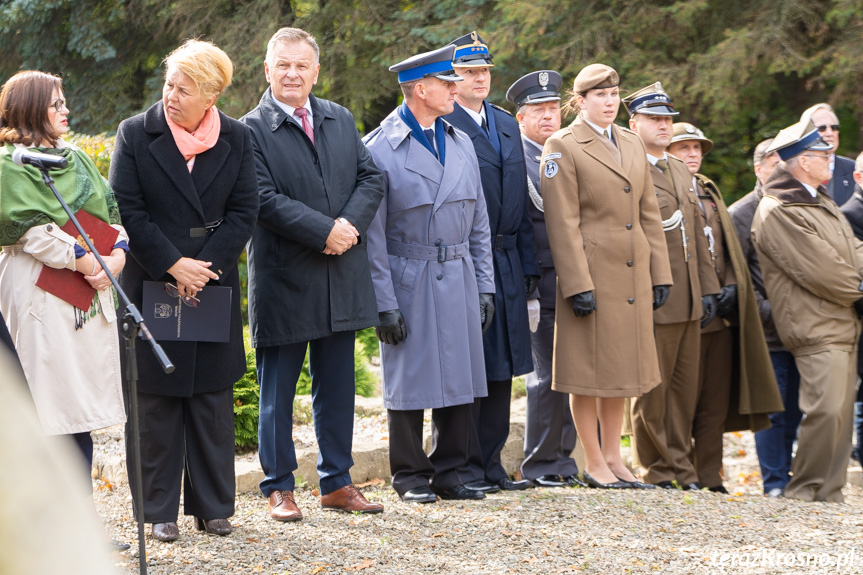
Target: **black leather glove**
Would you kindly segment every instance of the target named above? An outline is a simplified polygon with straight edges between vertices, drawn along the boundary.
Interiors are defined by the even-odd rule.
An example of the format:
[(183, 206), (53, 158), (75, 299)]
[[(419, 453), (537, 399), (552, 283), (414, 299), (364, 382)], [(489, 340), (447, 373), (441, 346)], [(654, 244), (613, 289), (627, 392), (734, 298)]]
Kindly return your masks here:
[(854, 302), (853, 306), (858, 314), (858, 316), (863, 316), (863, 298), (861, 298)]
[(706, 327), (716, 316), (718, 304), (716, 295), (706, 295), (702, 297), (702, 302), (704, 314), (701, 319), (701, 328)]
[(654, 298), (653, 307), (654, 311), (659, 308), (666, 303), (670, 292), (670, 286), (666, 285), (657, 285), (653, 287)]
[(733, 313), (737, 306), (737, 284), (732, 284), (721, 288), (721, 291), (718, 297), (718, 307), (717, 312), (720, 317), (727, 317)]
[(379, 340), (384, 343), (391, 345), (396, 345), (406, 338), (406, 325), (402, 314), (399, 309), (379, 312), (380, 326), (375, 327), (375, 332)]
[(485, 334), (491, 324), (495, 311), (495, 307), (493, 301), (493, 294), (484, 293), (480, 293), (479, 296), (480, 316), (482, 328), (482, 333)]
[(525, 281), (526, 295), (529, 296), (536, 290), (539, 282), (540, 276), (534, 275), (525, 275), (524, 277)]
[(589, 315), (597, 309), (594, 291), (586, 291), (573, 296), (572, 301), (573, 311), (577, 317), (585, 317)]

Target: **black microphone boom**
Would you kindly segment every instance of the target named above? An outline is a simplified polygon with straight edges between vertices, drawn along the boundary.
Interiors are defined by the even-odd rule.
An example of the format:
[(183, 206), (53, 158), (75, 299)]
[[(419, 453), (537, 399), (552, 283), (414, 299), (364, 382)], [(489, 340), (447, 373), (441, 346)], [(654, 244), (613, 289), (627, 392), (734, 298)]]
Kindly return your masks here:
[(12, 159), (14, 163), (20, 166), (28, 164), (38, 168), (51, 169), (65, 168), (69, 165), (65, 157), (60, 156), (35, 152), (25, 148), (16, 148), (12, 154)]

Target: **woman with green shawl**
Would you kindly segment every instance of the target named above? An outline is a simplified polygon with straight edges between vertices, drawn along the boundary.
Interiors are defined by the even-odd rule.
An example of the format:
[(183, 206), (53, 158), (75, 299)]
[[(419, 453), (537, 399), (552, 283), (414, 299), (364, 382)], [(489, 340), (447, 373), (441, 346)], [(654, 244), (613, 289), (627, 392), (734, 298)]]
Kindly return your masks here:
[[(80, 239), (61, 230), (69, 219), (35, 167), (15, 165), (11, 155), (18, 146), (65, 157), (69, 167), (50, 171), (57, 188), (74, 213), (84, 212), (119, 231), (112, 251), (101, 256), (115, 276), (124, 268), (127, 239), (112, 191), (86, 154), (61, 140), (69, 128), (61, 78), (35, 71), (22, 71), (10, 78), (0, 92), (0, 301), (0, 310), (16, 347), (45, 434), (71, 436), (85, 456), (89, 478), (93, 449), (90, 431), (125, 422), (121, 383), (119, 340), (116, 327), (116, 299), (105, 272)], [(52, 294), (36, 285), (44, 268), (66, 269), (81, 274), (96, 292), (86, 309), (80, 309), (58, 296), (70, 282), (67, 277)]]

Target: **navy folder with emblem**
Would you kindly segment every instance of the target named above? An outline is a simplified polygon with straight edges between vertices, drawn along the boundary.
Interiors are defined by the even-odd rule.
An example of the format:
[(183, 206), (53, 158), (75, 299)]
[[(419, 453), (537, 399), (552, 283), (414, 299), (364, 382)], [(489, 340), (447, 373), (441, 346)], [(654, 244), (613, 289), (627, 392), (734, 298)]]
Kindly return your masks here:
[(230, 336), (231, 303), (232, 287), (207, 286), (195, 296), (198, 300), (195, 307), (185, 304), (180, 297), (171, 296), (167, 290), (165, 282), (143, 281), (143, 302), (141, 311), (146, 324), (155, 339), (161, 342), (174, 341), (229, 342)]

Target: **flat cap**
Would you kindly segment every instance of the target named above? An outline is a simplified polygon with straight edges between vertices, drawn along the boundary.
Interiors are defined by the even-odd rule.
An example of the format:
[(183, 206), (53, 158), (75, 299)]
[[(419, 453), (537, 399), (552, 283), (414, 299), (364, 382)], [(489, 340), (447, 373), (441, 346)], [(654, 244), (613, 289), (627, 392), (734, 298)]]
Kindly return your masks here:
[(518, 107), (527, 104), (532, 104), (553, 101), (561, 101), (560, 89), (563, 81), (561, 76), (558, 72), (551, 70), (540, 70), (525, 75), (512, 84), (506, 94), (506, 100)]
[(627, 96), (622, 100), (628, 111), (631, 116), (640, 113), (647, 115), (666, 116), (675, 116), (680, 114), (673, 109), (673, 103), (671, 99), (664, 90), (660, 82), (655, 83), (645, 87)]
[(398, 73), (398, 79), (399, 83), (409, 82), (427, 77), (434, 77), (446, 81), (462, 81), (461, 77), (456, 75), (452, 67), (452, 56), (455, 49), (451, 44), (442, 48), (415, 55), (390, 67), (389, 71)]
[(592, 89), (607, 88), (615, 87), (619, 85), (619, 76), (616, 71), (612, 68), (603, 64), (595, 63), (584, 67), (575, 78), (573, 86), (573, 91), (577, 94), (582, 94)]
[(689, 123), (682, 122), (672, 124), (672, 135), (671, 144), (678, 142), (692, 140), (699, 141), (701, 144), (702, 154), (705, 155), (713, 148), (713, 142), (705, 136), (702, 130)]
[(492, 57), (489, 52), (488, 48), (483, 39), (475, 31), (451, 41), (450, 45), (455, 46), (455, 51), (452, 62), (453, 66), (464, 67), (493, 67)]
[(819, 137), (818, 130), (809, 118), (806, 122), (801, 121), (781, 130), (765, 153), (766, 156), (775, 151), (783, 161), (789, 160), (807, 150), (820, 151), (832, 151), (832, 146)]

